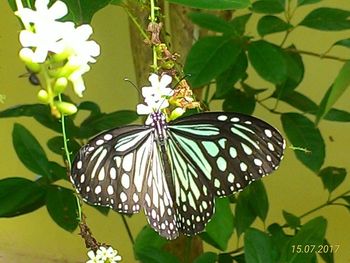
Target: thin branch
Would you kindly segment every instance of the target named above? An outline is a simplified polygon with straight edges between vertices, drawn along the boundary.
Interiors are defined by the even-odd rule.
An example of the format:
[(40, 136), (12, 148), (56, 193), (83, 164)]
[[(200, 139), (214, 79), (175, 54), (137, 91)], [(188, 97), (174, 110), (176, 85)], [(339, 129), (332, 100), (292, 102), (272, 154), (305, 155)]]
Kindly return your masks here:
[(129, 226), (127, 221), (124, 215), (121, 215), (123, 222), (124, 225), (127, 231), (127, 233), (132, 244), (133, 246), (135, 242), (134, 243), (134, 239)]
[(350, 60), (350, 59), (340, 57), (331, 55), (324, 54), (320, 54), (315, 52), (302, 50), (294, 48), (288, 48), (285, 50), (291, 52), (296, 53), (303, 54), (320, 58), (321, 59), (328, 59), (335, 60), (343, 62), (346, 62)]

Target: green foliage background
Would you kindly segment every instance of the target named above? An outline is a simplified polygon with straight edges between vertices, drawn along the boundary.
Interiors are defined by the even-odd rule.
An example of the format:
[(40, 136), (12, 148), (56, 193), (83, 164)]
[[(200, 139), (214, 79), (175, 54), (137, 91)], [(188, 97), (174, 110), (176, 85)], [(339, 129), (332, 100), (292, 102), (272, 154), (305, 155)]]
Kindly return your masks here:
[[(217, 200), (217, 212), (200, 238), (215, 249), (198, 257), (194, 262), (334, 262), (334, 254), (329, 252), (311, 253), (300, 253), (295, 250), (300, 246), (302, 252), (310, 245), (335, 248), (337, 244), (330, 243), (327, 239), (327, 218), (315, 212), (327, 206), (350, 210), (350, 187), (342, 185), (346, 179), (348, 167), (338, 167), (334, 164), (325, 162), (327, 155), (327, 146), (333, 140), (325, 138), (321, 123), (328, 122), (337, 123), (337, 127), (348, 127), (350, 119), (349, 109), (337, 109), (335, 103), (342, 97), (350, 83), (349, 38), (337, 39), (336, 32), (350, 29), (350, 10), (346, 10), (327, 7), (327, 1), (315, 0), (281, 0), (237, 1), (173, 0), (169, 2), (184, 4), (201, 9), (189, 15), (190, 21), (214, 33), (197, 40), (187, 55), (184, 71), (191, 74), (189, 80), (193, 88), (204, 89), (204, 101), (208, 106), (221, 104), (224, 111), (235, 111), (253, 115), (256, 109), (265, 109), (266, 115), (271, 114), (278, 116), (283, 130), (290, 145), (294, 146), (294, 152), (301, 165), (305, 166), (305, 176), (317, 176), (328, 194), (327, 200), (319, 200), (303, 214), (294, 214), (286, 203), (281, 213), (283, 220), (272, 222), (267, 220), (270, 206), (268, 195), (263, 182), (256, 182), (234, 198)], [(11, 177), (3, 170), (7, 178), (0, 180), (0, 217), (13, 217), (29, 213), (46, 206), (49, 216), (62, 228), (72, 233), (78, 226), (77, 214), (78, 208), (72, 187), (62, 181), (68, 180), (63, 161), (61, 126), (45, 105), (31, 103), (0, 110), (0, 118), (29, 117), (53, 132), (53, 136), (47, 142), (43, 141), (26, 126), (16, 123), (12, 132), (12, 142), (18, 158), (33, 176), (27, 179), (23, 176)], [(83, 142), (95, 134), (106, 129), (126, 125), (137, 120), (137, 116), (133, 110), (118, 110), (107, 113), (102, 110), (102, 106), (93, 101), (76, 102), (80, 108), (76, 116), (66, 118), (70, 149), (75, 153)], [(179, 262), (177, 258), (162, 248), (168, 243), (146, 226), (136, 237), (134, 247), (135, 258), (146, 262)], [(340, 64), (339, 74), (321, 87), (303, 87), (303, 79), (308, 74), (318, 74), (309, 71), (303, 61), (305, 56), (319, 57), (318, 63), (329, 63), (330, 59)], [(323, 52), (298, 49), (298, 43), (290, 42), (289, 38), (298, 27), (305, 27), (312, 31), (319, 31), (330, 37), (335, 34), (333, 45)], [(91, 21), (95, 12), (109, 4), (124, 5), (123, 1), (100, 1), (98, 5), (94, 1), (81, 0), (83, 8), (77, 7), (78, 1), (67, 1), (71, 12), (69, 17), (78, 23)], [(209, 9), (241, 9), (229, 21), (200, 8)], [(303, 11), (308, 4), (310, 11), (299, 21), (293, 21), (293, 15)], [(255, 17), (257, 21), (256, 32), (246, 31), (246, 24)], [(49, 151), (62, 157), (54, 161), (49, 158), (43, 146), (46, 142)], [(254, 86), (251, 81), (252, 75), (257, 76), (263, 80), (264, 86)], [(332, 56), (332, 49), (345, 49), (344, 57)], [(309, 97), (308, 89), (319, 89), (319, 98)], [(237, 247), (229, 242), (237, 238), (241, 241)], [(334, 191), (339, 187), (345, 189), (342, 194)], [(270, 35), (275, 33), (279, 33), (278, 38)], [(291, 171), (285, 176), (294, 176)], [(8, 1), (12, 7), (14, 1)], [(316, 191), (325, 191), (320, 187)]]

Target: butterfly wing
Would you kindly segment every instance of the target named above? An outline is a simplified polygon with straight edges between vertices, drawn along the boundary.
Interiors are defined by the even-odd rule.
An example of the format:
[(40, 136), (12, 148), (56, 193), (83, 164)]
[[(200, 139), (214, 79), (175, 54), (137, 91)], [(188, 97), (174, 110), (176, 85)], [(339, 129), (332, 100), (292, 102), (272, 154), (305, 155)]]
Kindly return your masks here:
[(171, 162), (173, 180), (175, 187), (175, 201), (180, 219), (180, 229), (186, 234), (194, 234), (203, 230), (213, 213), (214, 201), (214, 196), (226, 196), (241, 190), (252, 182), (270, 173), (277, 168), (283, 156), (285, 141), (277, 130), (262, 120), (246, 115), (235, 113), (221, 113), (210, 112), (184, 117), (168, 124), (168, 149)]
[(154, 142), (152, 129), (146, 126), (132, 125), (107, 131), (95, 137), (79, 151), (72, 165), (71, 178), (72, 183), (76, 186), (76, 190), (80, 193), (84, 201), (95, 205), (108, 206), (119, 212), (130, 214), (138, 212), (143, 207), (147, 180), (147, 176), (151, 169), (151, 160)]

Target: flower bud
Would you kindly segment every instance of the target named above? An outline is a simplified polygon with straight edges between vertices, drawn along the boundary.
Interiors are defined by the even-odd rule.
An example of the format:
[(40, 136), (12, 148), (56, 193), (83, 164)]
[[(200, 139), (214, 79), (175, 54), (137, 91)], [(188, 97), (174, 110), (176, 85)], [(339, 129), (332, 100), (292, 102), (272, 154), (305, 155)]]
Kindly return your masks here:
[(37, 96), (40, 102), (41, 100), (41, 102), (46, 104), (49, 103), (50, 99), (49, 95), (46, 90), (42, 89), (38, 92)]
[(41, 65), (37, 63), (33, 62), (33, 51), (29, 48), (22, 48), (19, 53), (19, 55), (20, 59), (24, 62), (26, 66), (29, 70), (30, 71), (34, 73), (38, 73), (41, 69)]
[(169, 118), (170, 120), (174, 120), (181, 116), (185, 113), (185, 110), (182, 108), (178, 107), (174, 109), (171, 113)]
[(54, 85), (54, 92), (57, 94), (63, 93), (67, 86), (68, 82), (67, 78), (63, 77), (61, 77), (57, 79)]
[(66, 115), (71, 115), (77, 112), (77, 108), (74, 104), (67, 102), (63, 102), (57, 101), (56, 100), (55, 105), (60, 112)]

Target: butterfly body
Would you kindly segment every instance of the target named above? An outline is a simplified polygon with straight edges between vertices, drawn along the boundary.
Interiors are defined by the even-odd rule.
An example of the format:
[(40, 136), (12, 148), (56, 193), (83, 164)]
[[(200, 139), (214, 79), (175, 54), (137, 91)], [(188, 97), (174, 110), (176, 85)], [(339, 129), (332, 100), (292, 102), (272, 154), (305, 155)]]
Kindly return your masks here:
[(149, 223), (159, 234), (169, 239), (175, 239), (180, 233), (191, 235), (201, 232), (214, 213), (215, 198), (229, 195), (241, 190), (249, 184), (275, 170), (283, 156), (285, 145), (284, 139), (276, 129), (263, 121), (253, 117), (241, 114), (216, 112), (202, 113), (183, 118), (167, 123), (162, 112), (155, 112), (151, 114), (151, 125), (132, 125), (107, 131), (95, 137), (79, 151), (72, 165), (71, 180), (85, 201), (97, 205), (108, 206), (119, 212), (130, 214), (139, 212), (143, 208)]

